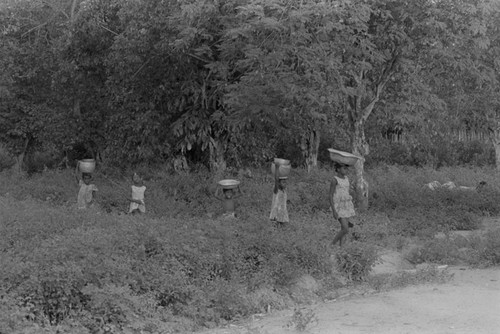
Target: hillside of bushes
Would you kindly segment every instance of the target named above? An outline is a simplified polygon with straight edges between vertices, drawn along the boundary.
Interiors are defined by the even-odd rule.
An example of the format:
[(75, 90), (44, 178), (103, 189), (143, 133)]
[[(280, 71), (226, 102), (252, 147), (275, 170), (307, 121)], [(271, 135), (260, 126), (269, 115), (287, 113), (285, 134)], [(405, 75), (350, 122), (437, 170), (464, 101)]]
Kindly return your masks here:
[[(499, 229), (483, 238), (457, 245), (452, 237), (438, 243), (433, 240), (434, 233), (476, 229), (484, 216), (500, 213), (500, 183), (494, 170), (462, 167), (431, 169), (383, 165), (367, 171), (371, 185), (370, 208), (355, 219), (355, 240), (343, 249), (332, 247), (330, 243), (337, 228), (328, 209), (327, 193), (332, 171), (327, 167), (309, 174), (301, 170), (293, 170), (288, 187), (291, 224), (283, 229), (275, 229), (268, 220), (272, 188), (272, 176), (265, 170), (237, 170), (225, 176), (241, 178), (244, 195), (239, 201), (237, 220), (222, 220), (220, 203), (213, 198), (215, 182), (209, 173), (201, 169), (190, 174), (178, 175), (144, 169), (140, 171), (146, 177), (148, 214), (141, 216), (125, 215), (131, 173), (103, 168), (97, 171), (94, 182), (99, 186), (98, 209), (81, 212), (75, 208), (77, 186), (71, 170), (52, 170), (26, 177), (18, 177), (5, 170), (0, 175), (0, 207), (2, 212), (0, 228), (1, 273), (0, 333), (173, 333), (221, 325), (256, 313), (285, 308), (319, 299), (326, 299), (346, 284), (360, 284), (369, 281), (368, 275), (380, 249), (400, 249), (411, 242), (425, 244), (425, 252), (411, 253), (414, 263), (426, 261), (438, 263), (446, 257), (447, 263), (465, 262), (476, 267), (500, 264)], [(471, 186), (485, 180), (489, 186), (481, 193), (425, 189), (423, 184), (434, 180)], [(313, 293), (297, 288), (297, 282), (305, 275), (313, 277), (321, 287)], [(458, 246), (473, 249), (470, 258), (453, 257)], [(333, 266), (332, 257), (341, 265)]]

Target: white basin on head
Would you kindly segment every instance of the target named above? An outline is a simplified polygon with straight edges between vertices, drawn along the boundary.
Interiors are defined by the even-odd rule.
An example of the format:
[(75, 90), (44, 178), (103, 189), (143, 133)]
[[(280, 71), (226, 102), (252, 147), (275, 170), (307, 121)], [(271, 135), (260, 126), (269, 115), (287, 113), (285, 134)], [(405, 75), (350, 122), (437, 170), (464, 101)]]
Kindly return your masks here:
[(218, 183), (222, 188), (227, 189), (233, 189), (237, 187), (240, 183), (240, 181), (232, 179), (223, 179), (225, 180), (220, 180)]
[(90, 173), (94, 172), (96, 164), (95, 160), (93, 159), (83, 159), (78, 162), (78, 167), (81, 172), (86, 173)]
[(348, 152), (332, 149), (334, 148), (329, 148), (328, 151), (329, 151), (331, 160), (339, 163), (349, 165), (354, 165), (359, 159), (363, 159), (361, 157)]
[(275, 174), (276, 166), (278, 166), (278, 177), (283, 178), (288, 177), (290, 173), (291, 169), (291, 165), (290, 164), (282, 165), (274, 163), (272, 163), (271, 166), (271, 172), (273, 175)]
[(275, 158), (274, 161), (275, 164), (282, 165), (288, 165), (290, 164), (290, 160), (279, 158)]

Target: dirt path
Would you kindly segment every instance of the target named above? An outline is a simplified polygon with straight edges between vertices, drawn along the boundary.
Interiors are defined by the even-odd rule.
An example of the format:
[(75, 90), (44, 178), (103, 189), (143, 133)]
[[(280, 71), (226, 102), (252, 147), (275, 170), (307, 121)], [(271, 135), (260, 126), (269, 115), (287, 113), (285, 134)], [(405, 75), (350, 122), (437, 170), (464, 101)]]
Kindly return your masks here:
[[(335, 301), (310, 307), (313, 311), (317, 320), (309, 324), (303, 333), (318, 334), (364, 333), (402, 334), (407, 333), (480, 333), (491, 334), (500, 333), (500, 268), (478, 270), (456, 267), (447, 269), (455, 275), (449, 283), (443, 284), (415, 286), (393, 291)], [(205, 333), (216, 334), (277, 334), (299, 332), (293, 327), (287, 328), (294, 311), (285, 311), (260, 318), (239, 326), (233, 325), (228, 328), (213, 330)]]

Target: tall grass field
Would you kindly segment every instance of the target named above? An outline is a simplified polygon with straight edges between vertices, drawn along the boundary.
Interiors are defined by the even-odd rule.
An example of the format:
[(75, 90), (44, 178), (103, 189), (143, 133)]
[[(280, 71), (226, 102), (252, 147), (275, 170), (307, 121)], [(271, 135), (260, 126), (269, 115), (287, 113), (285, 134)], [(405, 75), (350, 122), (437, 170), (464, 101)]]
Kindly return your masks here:
[[(221, 203), (213, 197), (217, 182), (205, 171), (182, 175), (144, 169), (147, 211), (145, 215), (126, 215), (132, 172), (123, 173), (109, 168), (97, 170), (93, 181), (99, 189), (96, 208), (81, 211), (76, 208), (77, 185), (72, 170), (48, 171), (28, 177), (15, 175), (8, 171), (0, 172), (0, 333), (92, 333), (168, 333), (183, 332), (220, 325), (271, 309), (282, 309), (328, 296), (346, 280), (354, 284), (365, 281), (381, 249), (401, 249), (410, 243), (423, 245), (408, 255), (414, 263), (429, 262), (465, 263), (476, 266), (498, 265), (500, 261), (500, 231), (498, 227), (479, 239), (455, 241), (450, 232), (457, 230), (476, 230), (484, 217), (500, 215), (500, 175), (492, 169), (456, 167), (437, 170), (384, 165), (367, 170), (367, 177), (370, 184), (370, 209), (355, 217), (352, 241), (342, 249), (332, 246), (331, 241), (339, 226), (329, 210), (328, 191), (333, 172), (326, 168), (308, 174), (302, 170), (292, 170), (288, 186), (290, 225), (277, 229), (268, 221), (273, 185), (272, 175), (262, 170), (228, 173), (225, 177), (240, 179), (244, 195), (238, 199), (237, 219), (221, 219)], [(488, 184), (481, 192), (440, 189), (433, 191), (422, 185), (435, 180), (473, 187), (484, 180)], [(298, 282), (304, 277), (313, 277), (319, 287), (312, 292), (300, 289)], [(434, 236), (440, 231), (449, 237), (436, 243)], [(471, 256), (458, 257), (464, 250)]]

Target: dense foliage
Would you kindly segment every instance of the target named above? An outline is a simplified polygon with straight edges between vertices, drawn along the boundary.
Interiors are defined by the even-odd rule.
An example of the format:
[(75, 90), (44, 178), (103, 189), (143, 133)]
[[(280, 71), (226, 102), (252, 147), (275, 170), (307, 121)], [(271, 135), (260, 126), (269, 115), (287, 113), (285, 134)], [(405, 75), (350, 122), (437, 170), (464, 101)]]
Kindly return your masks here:
[[(146, 175), (148, 215), (144, 216), (124, 215), (128, 181), (101, 169), (94, 180), (99, 187), (99, 210), (81, 211), (74, 207), (77, 185), (68, 171), (49, 171), (26, 178), (15, 177), (9, 172), (0, 173), (0, 267), (0, 333), (153, 333), (186, 332), (192, 329), (226, 323), (249, 315), (287, 307), (321, 298), (334, 298), (347, 281), (372, 281), (377, 287), (431, 279), (431, 272), (408, 274), (392, 283), (393, 278), (367, 278), (381, 248), (400, 250), (409, 244), (418, 245), (407, 256), (413, 263), (430, 262), (440, 264), (463, 263), (475, 265), (498, 265), (500, 261), (499, 229), (492, 230), (482, 238), (479, 234), (470, 238), (449, 237), (434, 239), (435, 233), (474, 229), (479, 226), (481, 217), (500, 213), (500, 186), (496, 172), (487, 169), (445, 168), (440, 170), (391, 167), (369, 169), (369, 180), (373, 186), (370, 210), (355, 219), (354, 237), (358, 240), (342, 250), (330, 245), (336, 228), (328, 208), (328, 179), (332, 171), (322, 169), (311, 173), (301, 170), (294, 170), (289, 185), (291, 225), (276, 231), (267, 220), (272, 183), (270, 174), (254, 170), (251, 177), (242, 177), (245, 196), (238, 201), (238, 219), (228, 221), (220, 218), (221, 204), (212, 197), (211, 178), (208, 172), (193, 173), (185, 176), (145, 170)], [(432, 191), (421, 186), (428, 180), (453, 181), (458, 185), (472, 186), (483, 179), (489, 186), (484, 192)], [(318, 283), (316, 290), (301, 289), (300, 280), (310, 276)]]
[(22, 163), (26, 153), (45, 148), (73, 158), (89, 154), (109, 163), (168, 162), (180, 159), (204, 163), (213, 170), (223, 170), (228, 165), (259, 164), (281, 152), (295, 154), (295, 164), (316, 167), (320, 147), (335, 146), (369, 157), (369, 146), (380, 145), (381, 138), (394, 131), (405, 132), (405, 150), (423, 151), (425, 163), (434, 163), (439, 149), (432, 144), (446, 138), (454, 127), (490, 131), (494, 144), (498, 142), (498, 45), (499, 35), (498, 2), (483, 0), (451, 1), (325, 1), (240, 0), (202, 1), (7, 0), (0, 5), (0, 115), (1, 141)]

